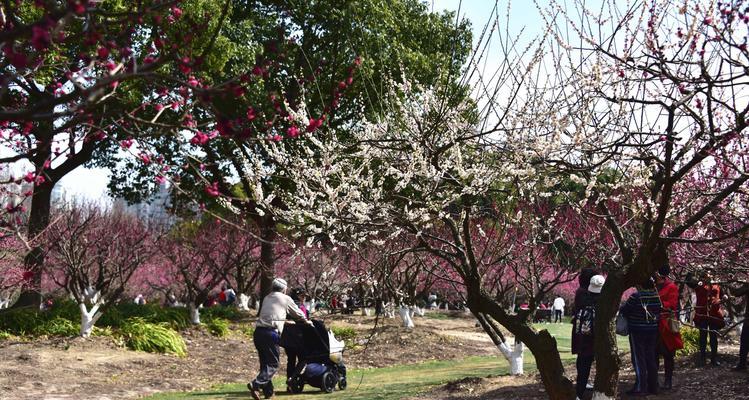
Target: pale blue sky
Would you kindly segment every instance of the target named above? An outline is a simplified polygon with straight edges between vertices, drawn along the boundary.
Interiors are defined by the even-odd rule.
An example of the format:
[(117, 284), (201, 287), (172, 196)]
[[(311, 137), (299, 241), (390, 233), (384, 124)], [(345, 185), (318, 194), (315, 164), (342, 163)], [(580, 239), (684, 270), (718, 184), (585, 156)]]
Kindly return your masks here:
[[(90, 200), (107, 199), (106, 186), (109, 179), (108, 170), (79, 168), (66, 176), (60, 183), (67, 196)], [(495, 3), (493, 0), (463, 0), (461, 5), (461, 0), (429, 0), (425, 2), (433, 7), (434, 11), (449, 10), (458, 11), (460, 6), (460, 15), (468, 19), (472, 22), (474, 33), (474, 41), (478, 39), (481, 31), (487, 23)], [(524, 29), (523, 36), (530, 37), (539, 34), (541, 25), (539, 14), (532, 0), (518, 0), (511, 3), (509, 26), (511, 34), (515, 35)], [(506, 0), (499, 1), (500, 28), (504, 30), (508, 3)], [(491, 64), (491, 56), (497, 57), (493, 54), (488, 57)]]

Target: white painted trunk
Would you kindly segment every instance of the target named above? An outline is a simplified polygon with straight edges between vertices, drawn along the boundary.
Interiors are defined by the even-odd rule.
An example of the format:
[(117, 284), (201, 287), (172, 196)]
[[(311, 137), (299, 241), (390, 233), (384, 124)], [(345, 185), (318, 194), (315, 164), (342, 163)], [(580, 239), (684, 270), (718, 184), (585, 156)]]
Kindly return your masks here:
[(94, 326), (99, 317), (98, 310), (100, 306), (97, 302), (90, 310), (88, 310), (85, 303), (80, 303), (79, 307), (81, 318), (80, 335), (85, 338), (90, 336), (92, 332)]
[(0, 309), (4, 309), (9, 307), (10, 303), (10, 299), (2, 298), (4, 299), (0, 299)]
[(522, 375), (523, 373), (524, 347), (523, 343), (518, 343), (511, 347), (506, 343), (501, 343), (498, 347), (500, 351), (510, 364), (511, 370), (511, 375)]
[(736, 327), (737, 334), (740, 338), (742, 333), (743, 327), (743, 325), (746, 323), (741, 323), (736, 326)]
[(366, 307), (363, 307), (362, 310), (362, 316), (370, 316), (370, 309)]
[(190, 322), (194, 325), (198, 325), (201, 323), (200, 320), (200, 312), (199, 307), (196, 307), (192, 302), (189, 306)]
[(614, 400), (614, 397), (607, 396), (605, 393), (598, 392), (594, 392), (593, 397), (592, 395), (592, 400)]
[(411, 312), (409, 308), (405, 306), (401, 306), (399, 313), (401, 318), (403, 322), (403, 326), (407, 329), (413, 329), (414, 327), (413, 319), (411, 317)]
[(417, 306), (414, 306), (412, 310), (412, 318), (415, 314), (416, 315), (420, 317), (424, 317), (425, 312), (423, 311), (425, 310)]
[(244, 293), (240, 293), (238, 297), (238, 306), (239, 310), (244, 311), (248, 311), (250, 310), (249, 303), (251, 298), (245, 294)]

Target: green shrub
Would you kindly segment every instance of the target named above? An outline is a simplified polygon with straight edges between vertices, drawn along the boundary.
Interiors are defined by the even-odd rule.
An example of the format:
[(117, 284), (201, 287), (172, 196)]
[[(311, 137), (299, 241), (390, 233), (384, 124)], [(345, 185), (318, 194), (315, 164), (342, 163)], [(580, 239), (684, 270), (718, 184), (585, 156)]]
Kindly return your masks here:
[(41, 324), (36, 327), (33, 333), (39, 336), (62, 336), (66, 337), (75, 336), (80, 334), (80, 326), (75, 324), (70, 320), (57, 316), (52, 319)]
[(46, 322), (44, 315), (34, 308), (18, 308), (20, 309), (5, 310), (0, 313), (0, 331), (4, 331), (17, 336), (33, 335), (38, 327)]
[(228, 335), (229, 331), (229, 321), (223, 318), (209, 318), (204, 324), (207, 330), (213, 335), (219, 337), (224, 337)]
[(677, 351), (677, 356), (685, 356), (697, 352), (699, 348), (699, 329), (688, 327), (681, 327), (681, 334), (684, 345), (684, 348)]
[(170, 353), (179, 356), (186, 356), (186, 345), (184, 339), (173, 329), (166, 323), (151, 323), (140, 317), (134, 317), (126, 320), (121, 326), (120, 331), (126, 346), (132, 350), (149, 352), (154, 353)]
[(253, 338), (255, 329), (255, 326), (251, 324), (243, 326), (240, 330), (240, 332), (250, 338)]
[(50, 310), (42, 312), (49, 320), (57, 318), (63, 318), (75, 322), (80, 321), (80, 310), (78, 304), (69, 298), (53, 299), (53, 306)]
[(112, 328), (108, 327), (102, 327), (94, 326), (92, 332), (91, 336), (104, 337), (113, 337), (114, 335)]
[(231, 306), (216, 306), (214, 307), (202, 308), (200, 311), (202, 317), (206, 319), (218, 318), (222, 318), (231, 321), (236, 321), (242, 319), (244, 315), (238, 308)]
[(0, 340), (6, 340), (11, 339), (15, 337), (14, 335), (8, 332), (2, 331), (0, 331)]
[(338, 340), (350, 340), (354, 339), (357, 335), (356, 331), (352, 328), (348, 327), (339, 327), (333, 326), (331, 329), (333, 333)]
[(129, 318), (141, 318), (147, 322), (154, 323), (167, 323), (173, 328), (179, 330), (187, 328), (190, 324), (186, 308), (165, 308), (156, 304), (152, 304), (140, 305), (129, 302), (125, 302), (117, 304), (106, 311), (99, 320), (99, 325), (114, 328), (120, 328)]

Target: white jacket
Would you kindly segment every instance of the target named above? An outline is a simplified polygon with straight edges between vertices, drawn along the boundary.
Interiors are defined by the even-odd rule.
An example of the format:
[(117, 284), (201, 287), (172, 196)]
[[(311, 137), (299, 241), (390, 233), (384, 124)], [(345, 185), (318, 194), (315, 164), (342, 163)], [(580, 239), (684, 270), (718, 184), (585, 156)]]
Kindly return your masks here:
[(304, 314), (290, 297), (280, 292), (272, 292), (263, 299), (261, 308), (258, 319), (256, 323), (256, 327), (261, 327), (277, 329), (281, 333), (287, 317), (295, 320), (302, 321), (306, 319)]

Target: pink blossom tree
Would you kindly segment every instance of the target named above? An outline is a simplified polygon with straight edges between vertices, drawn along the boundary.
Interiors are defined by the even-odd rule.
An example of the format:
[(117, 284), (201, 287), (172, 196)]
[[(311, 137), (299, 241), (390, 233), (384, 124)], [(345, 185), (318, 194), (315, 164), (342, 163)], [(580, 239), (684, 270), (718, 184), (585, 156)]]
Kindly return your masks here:
[(48, 250), (46, 255), (50, 266), (47, 273), (51, 280), (65, 289), (78, 305), (81, 313), (81, 336), (85, 337), (89, 336), (96, 322), (110, 305), (115, 303), (125, 291), (132, 276), (155, 252), (154, 237), (138, 219), (125, 213), (99, 209), (93, 206), (79, 206), (69, 209), (59, 210), (55, 223), (42, 235), (43, 246)]

